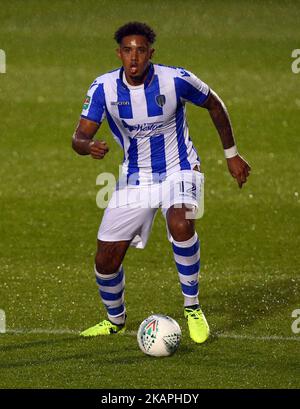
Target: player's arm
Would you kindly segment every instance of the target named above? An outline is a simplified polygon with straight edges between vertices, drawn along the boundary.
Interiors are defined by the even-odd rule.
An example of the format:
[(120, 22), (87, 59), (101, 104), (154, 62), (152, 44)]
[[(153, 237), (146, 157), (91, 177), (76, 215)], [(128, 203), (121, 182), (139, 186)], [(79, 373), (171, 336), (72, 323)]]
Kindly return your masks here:
[(95, 159), (102, 159), (109, 150), (107, 143), (104, 141), (95, 140), (94, 137), (100, 126), (101, 125), (97, 123), (83, 118), (81, 118), (73, 135), (72, 140), (72, 147), (78, 154), (83, 155), (91, 155)]
[(230, 173), (237, 181), (240, 188), (247, 180), (251, 169), (248, 163), (238, 154), (229, 115), (225, 105), (219, 96), (212, 90), (210, 90), (210, 94), (206, 100), (201, 106), (207, 109), (218, 132), (221, 140), (227, 161), (228, 168)]

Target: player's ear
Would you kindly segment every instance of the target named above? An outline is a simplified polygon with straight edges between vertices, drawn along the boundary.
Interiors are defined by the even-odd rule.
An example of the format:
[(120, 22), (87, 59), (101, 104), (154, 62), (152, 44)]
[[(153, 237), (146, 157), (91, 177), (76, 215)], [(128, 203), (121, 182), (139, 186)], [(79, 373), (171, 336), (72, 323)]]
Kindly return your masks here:
[(155, 50), (153, 47), (150, 51), (150, 58), (151, 60), (154, 54)]
[(117, 57), (120, 59), (121, 59), (121, 51), (119, 46), (116, 50)]

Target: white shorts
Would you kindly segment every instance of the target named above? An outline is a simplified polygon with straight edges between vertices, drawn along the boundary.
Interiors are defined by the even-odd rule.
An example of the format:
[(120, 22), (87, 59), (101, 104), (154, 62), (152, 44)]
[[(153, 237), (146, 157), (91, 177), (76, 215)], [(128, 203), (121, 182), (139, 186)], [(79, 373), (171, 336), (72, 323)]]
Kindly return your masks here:
[[(103, 241), (114, 242), (118, 241), (131, 240), (131, 246), (138, 248), (145, 248), (157, 210), (160, 208), (165, 219), (167, 211), (172, 205), (180, 207), (183, 204), (190, 205), (191, 209), (186, 214), (186, 218), (198, 218), (202, 216), (204, 207), (204, 174), (194, 170), (183, 170), (172, 174), (166, 178), (163, 182), (144, 186), (137, 186), (129, 185), (115, 190), (105, 211), (103, 217), (98, 233), (98, 239)], [(169, 241), (173, 240), (166, 224)]]

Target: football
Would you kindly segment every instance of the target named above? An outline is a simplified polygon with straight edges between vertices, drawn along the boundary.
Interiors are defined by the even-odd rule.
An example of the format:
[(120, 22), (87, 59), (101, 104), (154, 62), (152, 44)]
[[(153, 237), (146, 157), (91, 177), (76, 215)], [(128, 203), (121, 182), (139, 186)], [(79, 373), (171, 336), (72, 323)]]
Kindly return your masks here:
[(139, 347), (145, 354), (157, 357), (163, 357), (172, 355), (178, 349), (181, 338), (181, 329), (177, 322), (172, 318), (166, 315), (154, 314), (145, 319), (140, 325), (138, 330), (137, 337)]

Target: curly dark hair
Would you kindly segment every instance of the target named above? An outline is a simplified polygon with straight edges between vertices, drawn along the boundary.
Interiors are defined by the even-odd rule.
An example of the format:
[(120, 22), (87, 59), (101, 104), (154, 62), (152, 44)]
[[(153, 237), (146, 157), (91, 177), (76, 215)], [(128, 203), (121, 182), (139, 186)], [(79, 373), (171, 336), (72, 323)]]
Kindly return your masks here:
[(137, 22), (128, 22), (117, 30), (114, 35), (114, 38), (118, 44), (121, 44), (123, 37), (130, 35), (142, 35), (146, 37), (150, 44), (153, 44), (155, 40), (156, 36), (156, 35), (152, 28), (145, 23)]

